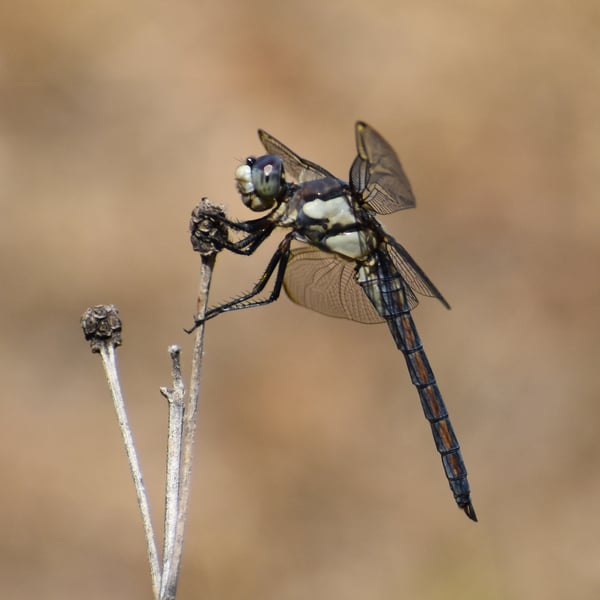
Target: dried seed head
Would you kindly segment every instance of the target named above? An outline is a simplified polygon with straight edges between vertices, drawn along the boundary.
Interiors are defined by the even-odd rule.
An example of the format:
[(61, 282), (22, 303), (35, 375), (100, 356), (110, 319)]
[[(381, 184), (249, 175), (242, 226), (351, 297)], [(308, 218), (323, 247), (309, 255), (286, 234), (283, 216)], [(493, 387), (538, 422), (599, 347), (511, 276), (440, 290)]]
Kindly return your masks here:
[(122, 330), (122, 324), (118, 314), (118, 309), (113, 305), (97, 305), (87, 309), (81, 317), (81, 324), (85, 337), (90, 343), (91, 348), (94, 353), (99, 353), (102, 347), (111, 345), (114, 347), (120, 346), (122, 342), (121, 332)]
[(204, 198), (193, 210), (190, 222), (191, 242), (194, 250), (198, 252), (203, 256), (210, 256), (215, 254), (222, 250), (228, 239), (228, 231), (226, 226), (222, 220), (225, 215), (224, 210), (220, 207), (210, 204), (206, 198)]

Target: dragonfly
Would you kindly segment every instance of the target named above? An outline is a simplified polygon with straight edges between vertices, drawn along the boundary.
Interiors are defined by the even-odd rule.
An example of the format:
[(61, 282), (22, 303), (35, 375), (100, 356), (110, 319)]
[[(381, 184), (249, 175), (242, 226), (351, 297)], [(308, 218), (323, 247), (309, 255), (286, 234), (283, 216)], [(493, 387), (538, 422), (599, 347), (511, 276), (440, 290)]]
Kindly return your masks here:
[[(403, 246), (384, 230), (376, 217), (415, 207), (415, 198), (409, 181), (393, 148), (375, 129), (360, 120), (355, 127), (357, 154), (350, 169), (348, 182), (339, 179), (321, 166), (301, 157), (266, 131), (259, 129), (258, 134), (267, 154), (258, 157), (250, 156), (235, 172), (237, 188), (245, 205), (253, 211), (267, 213), (257, 219), (234, 221), (222, 216), (220, 224), (237, 233), (237, 241), (226, 240), (223, 247), (237, 254), (250, 255), (278, 228), (288, 229), (259, 280), (249, 292), (209, 309), (201, 320), (196, 320), (195, 326), (225, 312), (265, 305), (277, 300), (283, 287), (291, 301), (323, 314), (364, 323), (386, 323), (397, 347), (404, 356), (412, 383), (417, 390), (425, 417), (430, 424), (435, 444), (456, 503), (474, 522), (477, 518), (471, 499), (466, 467), (442, 396), (411, 313), (418, 303), (417, 294), (438, 299), (446, 308), (450, 308), (448, 302)], [(260, 296), (273, 278), (272, 290), (265, 298)]]

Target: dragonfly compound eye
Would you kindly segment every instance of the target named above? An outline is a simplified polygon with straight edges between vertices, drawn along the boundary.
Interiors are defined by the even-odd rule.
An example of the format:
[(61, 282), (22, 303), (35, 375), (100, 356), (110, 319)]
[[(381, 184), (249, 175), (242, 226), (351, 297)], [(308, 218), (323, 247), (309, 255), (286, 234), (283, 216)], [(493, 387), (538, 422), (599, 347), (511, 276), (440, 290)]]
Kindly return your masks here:
[(256, 159), (256, 161), (250, 166), (251, 172), (251, 179), (255, 194), (261, 199), (262, 208), (257, 210), (265, 210), (273, 207), (282, 191), (284, 181), (283, 168), (283, 164), (280, 158), (272, 155), (266, 155)]

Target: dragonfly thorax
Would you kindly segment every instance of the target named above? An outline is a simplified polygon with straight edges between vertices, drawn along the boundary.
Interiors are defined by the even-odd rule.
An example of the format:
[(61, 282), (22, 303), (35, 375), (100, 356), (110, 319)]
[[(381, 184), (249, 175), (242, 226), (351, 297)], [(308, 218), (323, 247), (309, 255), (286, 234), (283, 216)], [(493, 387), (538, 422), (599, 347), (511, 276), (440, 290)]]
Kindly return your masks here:
[(351, 260), (361, 260), (370, 254), (377, 244), (372, 231), (360, 226), (347, 184), (335, 178), (324, 178), (299, 184), (277, 210), (274, 216), (280, 226), (294, 228), (297, 239), (318, 247), (328, 252), (332, 252)]

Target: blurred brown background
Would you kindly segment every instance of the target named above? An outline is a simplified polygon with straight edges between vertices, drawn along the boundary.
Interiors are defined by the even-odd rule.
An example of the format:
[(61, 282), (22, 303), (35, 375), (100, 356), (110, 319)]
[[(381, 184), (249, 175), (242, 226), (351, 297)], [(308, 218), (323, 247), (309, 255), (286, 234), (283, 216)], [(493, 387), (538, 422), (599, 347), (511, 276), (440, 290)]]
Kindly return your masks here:
[[(117, 1), (3, 3), (0, 16), (0, 207), (2, 279), (0, 577), (3, 598), (149, 598), (151, 591), (135, 497), (99, 361), (89, 353), (79, 328), (78, 317), (91, 303), (116, 302), (126, 325), (119, 361), (157, 522), (160, 527), (166, 410), (157, 388), (170, 382), (166, 345), (181, 342), (188, 361), (192, 341), (181, 330), (192, 323), (199, 261), (189, 248), (187, 225), (190, 210), (203, 195), (227, 206), (230, 216), (249, 217), (234, 189), (233, 171), (248, 154), (261, 152), (255, 129), (263, 127), (299, 152), (345, 178), (354, 155), (354, 120), (369, 121), (398, 150), (417, 195), (418, 209), (385, 218), (385, 227), (407, 247), (454, 306), (450, 312), (426, 300), (414, 314), (462, 443), (480, 523), (472, 524), (455, 506), (403, 360), (385, 329), (325, 318), (282, 300), (269, 308), (222, 316), (208, 327), (193, 500), (180, 585), (181, 599), (327, 599), (404, 598), (551, 599), (600, 597), (599, 326), (600, 9), (598, 3), (500, 0), (491, 3), (380, 0), (373, 2), (123, 2)], [(247, 289), (267, 262), (277, 238), (251, 258), (220, 256), (214, 282), (213, 303)]]

